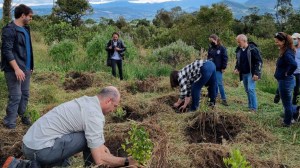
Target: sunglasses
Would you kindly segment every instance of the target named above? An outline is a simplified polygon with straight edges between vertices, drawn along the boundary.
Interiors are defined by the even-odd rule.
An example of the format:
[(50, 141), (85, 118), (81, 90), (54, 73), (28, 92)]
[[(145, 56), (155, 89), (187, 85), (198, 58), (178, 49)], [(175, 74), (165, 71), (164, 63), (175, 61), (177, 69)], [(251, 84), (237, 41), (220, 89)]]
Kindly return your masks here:
[(274, 38), (276, 38), (280, 40), (281, 41), (286, 40), (286, 36), (280, 32), (279, 32), (275, 34)]

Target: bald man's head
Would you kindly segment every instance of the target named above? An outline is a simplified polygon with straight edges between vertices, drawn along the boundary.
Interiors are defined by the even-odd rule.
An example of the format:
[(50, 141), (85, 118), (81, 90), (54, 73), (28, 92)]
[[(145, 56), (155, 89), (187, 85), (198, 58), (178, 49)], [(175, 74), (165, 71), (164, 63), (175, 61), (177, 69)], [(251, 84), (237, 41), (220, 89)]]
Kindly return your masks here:
[(105, 115), (116, 110), (116, 109), (119, 105), (120, 99), (120, 94), (117, 88), (113, 86), (110, 86), (103, 88), (98, 95), (98, 96), (100, 100), (100, 105), (102, 109), (103, 113)]
[(117, 88), (113, 86), (108, 86), (104, 88), (99, 92), (98, 96), (99, 95), (102, 98), (110, 98), (114, 100), (115, 101), (120, 98), (120, 94)]

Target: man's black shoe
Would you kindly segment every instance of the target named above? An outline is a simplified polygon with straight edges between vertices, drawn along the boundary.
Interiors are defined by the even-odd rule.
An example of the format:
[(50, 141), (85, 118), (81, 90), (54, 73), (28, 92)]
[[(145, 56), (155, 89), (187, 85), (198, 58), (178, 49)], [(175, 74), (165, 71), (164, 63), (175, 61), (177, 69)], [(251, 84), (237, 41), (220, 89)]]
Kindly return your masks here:
[(278, 94), (276, 94), (274, 98), (274, 103), (278, 104), (280, 100), (280, 95)]
[(27, 126), (31, 125), (31, 121), (30, 121), (29, 117), (22, 117), (21, 120), (24, 125), (29, 125)]

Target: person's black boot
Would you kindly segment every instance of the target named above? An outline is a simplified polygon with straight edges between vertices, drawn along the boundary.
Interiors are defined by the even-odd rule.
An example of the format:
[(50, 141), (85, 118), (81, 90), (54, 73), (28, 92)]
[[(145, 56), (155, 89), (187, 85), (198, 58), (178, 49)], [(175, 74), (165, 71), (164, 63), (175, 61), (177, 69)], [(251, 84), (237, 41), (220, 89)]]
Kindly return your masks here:
[(274, 98), (274, 103), (278, 104), (280, 100), (280, 95), (278, 94), (276, 94)]
[(29, 117), (23, 117), (22, 116), (21, 121), (24, 125), (26, 125), (30, 126), (31, 125), (31, 121), (30, 121)]

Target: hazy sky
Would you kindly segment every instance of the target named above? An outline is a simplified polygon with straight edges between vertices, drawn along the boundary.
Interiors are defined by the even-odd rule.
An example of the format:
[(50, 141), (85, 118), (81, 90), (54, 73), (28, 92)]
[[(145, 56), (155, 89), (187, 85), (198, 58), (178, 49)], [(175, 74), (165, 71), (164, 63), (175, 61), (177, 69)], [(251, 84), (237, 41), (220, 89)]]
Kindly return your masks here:
[[(183, 0), (90, 0), (90, 3), (94, 4), (98, 4), (110, 2), (115, 1), (128, 1), (134, 3), (156, 3), (170, 1), (185, 1)], [(13, 4), (21, 4), (21, 3), (25, 4), (29, 6), (44, 5), (52, 5), (53, 3), (53, 1), (55, 2), (56, 0), (17, 0), (13, 0)], [(240, 2), (244, 2), (247, 0), (231, 0), (233, 1)], [(0, 6), (1, 8), (3, 4), (3, 0), (0, 0)]]

